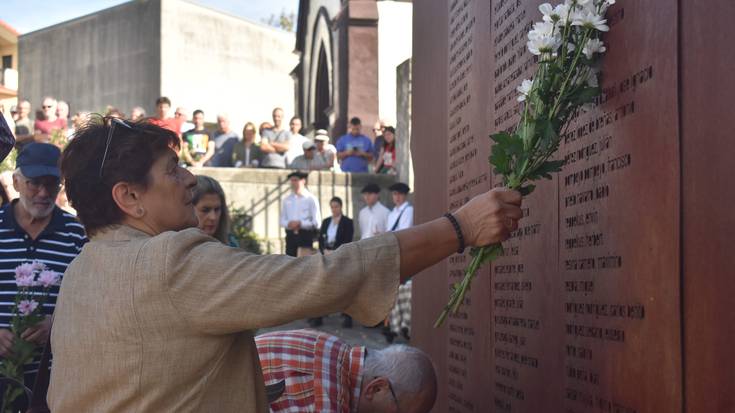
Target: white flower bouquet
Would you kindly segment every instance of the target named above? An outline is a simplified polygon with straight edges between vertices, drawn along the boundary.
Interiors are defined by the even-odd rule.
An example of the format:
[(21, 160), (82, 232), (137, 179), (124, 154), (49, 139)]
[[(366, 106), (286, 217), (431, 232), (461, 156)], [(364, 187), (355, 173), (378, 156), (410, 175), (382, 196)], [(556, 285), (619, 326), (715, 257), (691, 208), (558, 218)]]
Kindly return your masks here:
[[(493, 134), (491, 138), (494, 142), (489, 160), (496, 174), (502, 175), (504, 186), (520, 191), (523, 196), (531, 193), (535, 187), (531, 182), (544, 178), (551, 179), (551, 173), (561, 171), (565, 161), (553, 159), (560, 145), (560, 137), (570, 121), (584, 105), (591, 104), (601, 93), (598, 83), (598, 72), (595, 67), (596, 59), (607, 50), (599, 36), (610, 29), (604, 16), (608, 8), (616, 0), (568, 0), (555, 6), (547, 3), (538, 6), (544, 20), (536, 23), (528, 34), (527, 49), (539, 58), (535, 77), (523, 81), (517, 89), (519, 93), (518, 99), (523, 105), (520, 120), (514, 129)], [(502, 243), (479, 248), (473, 248), (471, 252), (472, 260), (465, 272), (463, 280), (453, 286), (449, 301), (435, 323), (435, 327), (440, 326), (449, 314), (458, 310), (477, 271), (482, 265), (495, 259), (503, 253)]]
[(32, 361), (38, 353), (39, 347), (35, 344), (20, 338), (24, 332), (45, 320), (46, 316), (43, 311), (43, 306), (50, 294), (51, 288), (60, 284), (61, 277), (58, 273), (48, 269), (43, 263), (35, 262), (22, 264), (15, 268), (15, 282), (18, 289), (14, 302), (10, 329), (15, 338), (12, 345), (11, 354), (0, 361), (0, 374), (17, 385), (6, 385), (0, 410), (3, 413), (12, 411), (13, 402), (25, 392), (24, 381), (24, 366)]

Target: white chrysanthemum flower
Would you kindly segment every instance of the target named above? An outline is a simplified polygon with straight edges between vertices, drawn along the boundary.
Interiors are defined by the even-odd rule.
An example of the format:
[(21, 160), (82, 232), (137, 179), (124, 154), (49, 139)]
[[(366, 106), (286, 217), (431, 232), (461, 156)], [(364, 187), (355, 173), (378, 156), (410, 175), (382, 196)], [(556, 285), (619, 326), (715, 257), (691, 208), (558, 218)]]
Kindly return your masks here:
[(558, 4), (554, 9), (552, 16), (558, 16), (557, 24), (561, 26), (566, 25), (570, 17), (570, 13), (569, 6), (562, 4)]
[(567, 23), (569, 16), (569, 6), (564, 4), (560, 4), (553, 8), (549, 3), (545, 3), (541, 5), (540, 4), (539, 9), (543, 15), (543, 21), (549, 23), (553, 23), (559, 26), (563, 26)]
[(591, 59), (595, 53), (603, 53), (606, 51), (606, 47), (602, 41), (598, 39), (590, 39), (586, 44), (583, 50), (583, 52), (588, 59)]
[(540, 55), (543, 53), (549, 53), (555, 55), (558, 49), (561, 44), (561, 40), (559, 36), (536, 36), (529, 40), (527, 43), (528, 50), (535, 55)]
[(539, 11), (542, 13), (544, 22), (548, 22), (551, 21), (551, 15), (553, 12), (553, 8), (551, 4), (549, 3), (544, 3), (539, 6)]
[(518, 102), (522, 102), (525, 101), (532, 88), (533, 82), (533, 81), (528, 79), (524, 79), (521, 84), (522, 85), (518, 86), (516, 90), (521, 94), (517, 97)]
[(531, 30), (528, 35), (528, 39), (531, 40), (541, 37), (548, 37), (552, 36), (555, 27), (553, 23), (549, 22), (536, 22)]
[(573, 20), (572, 25), (595, 29), (601, 31), (606, 32), (610, 29), (605, 23), (608, 21), (602, 17), (604, 16), (588, 12), (584, 12), (575, 13)]

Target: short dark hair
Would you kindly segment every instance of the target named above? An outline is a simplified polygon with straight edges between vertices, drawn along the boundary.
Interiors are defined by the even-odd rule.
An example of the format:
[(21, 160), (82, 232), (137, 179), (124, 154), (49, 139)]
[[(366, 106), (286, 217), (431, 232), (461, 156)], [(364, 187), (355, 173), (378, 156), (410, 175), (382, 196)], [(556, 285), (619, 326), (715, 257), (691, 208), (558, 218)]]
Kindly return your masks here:
[(169, 98), (164, 96), (160, 97), (156, 100), (156, 106), (157, 106), (161, 104), (167, 104), (170, 106), (171, 106), (171, 102)]
[(360, 118), (356, 117), (352, 117), (350, 121), (350, 124), (353, 125), (358, 126), (356, 125), (361, 125), (361, 121)]
[(192, 117), (197, 115), (198, 114), (202, 114), (204, 117), (204, 113), (203, 110), (199, 109), (198, 109), (193, 112)]
[(334, 202), (340, 204), (338, 205), (343, 206), (343, 202), (341, 198), (336, 196), (330, 200), (330, 204)]
[(390, 132), (394, 134), (396, 132), (394, 127), (390, 126), (386, 126), (383, 131), (384, 132)]
[[(106, 156), (105, 151), (108, 134), (115, 123), (110, 118), (97, 115), (75, 133), (75, 137), (66, 148), (61, 157), (61, 171), (64, 179), (67, 196), (77, 213), (88, 234), (92, 235), (105, 227), (121, 223), (123, 218), (123, 213), (112, 198), (112, 187), (119, 182), (127, 182), (147, 188), (150, 183), (150, 170), (154, 162), (171, 148), (178, 149), (179, 141), (176, 133), (143, 121), (135, 122), (125, 122), (132, 128), (126, 128), (118, 124), (113, 130)], [(99, 173), (105, 155), (103, 174)]]
[(365, 185), (361, 191), (361, 193), (380, 193), (381, 189), (377, 184), (373, 183), (367, 183), (369, 184)]

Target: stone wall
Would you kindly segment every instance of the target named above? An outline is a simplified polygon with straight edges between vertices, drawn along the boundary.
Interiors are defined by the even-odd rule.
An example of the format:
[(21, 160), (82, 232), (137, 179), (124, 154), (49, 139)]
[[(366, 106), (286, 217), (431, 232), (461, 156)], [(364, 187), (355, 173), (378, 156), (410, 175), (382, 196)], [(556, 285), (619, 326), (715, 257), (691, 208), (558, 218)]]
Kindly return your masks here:
[[(253, 218), (253, 230), (263, 239), (268, 241), (269, 250), (265, 248), (266, 252), (281, 253), (285, 251), (285, 233), (279, 225), (282, 200), (291, 193), (287, 175), (292, 171), (282, 170), (220, 168), (199, 168), (191, 170), (193, 173), (210, 176), (218, 180), (225, 190), (228, 205), (232, 207), (245, 208)], [(329, 202), (332, 197), (337, 196), (343, 199), (343, 214), (355, 220), (360, 209), (365, 206), (361, 196), (361, 190), (367, 183), (374, 182), (384, 189), (381, 194), (381, 203), (392, 209), (391, 195), (386, 189), (396, 181), (394, 177), (386, 175), (356, 174), (325, 172), (310, 172), (307, 187), (320, 201), (322, 218), (330, 215)], [(359, 239), (359, 226), (355, 221), (355, 238)]]
[(32, 102), (37, 107), (45, 95), (52, 95), (70, 102), (72, 111), (80, 110), (101, 111), (109, 104), (128, 112), (133, 106), (144, 104), (151, 111), (160, 91), (160, 0), (143, 0), (127, 3), (23, 35), (19, 37), (19, 96)]
[(271, 120), (271, 110), (277, 106), (283, 107), (288, 118), (294, 114), (294, 86), (290, 73), (299, 60), (293, 53), (294, 34), (181, 0), (139, 0), (130, 2), (20, 36), (19, 41), (20, 69), (20, 96), (29, 99), (35, 107), (46, 94), (69, 101), (72, 111), (83, 110), (102, 112), (108, 104), (117, 107), (128, 115), (133, 106), (143, 106), (149, 114), (154, 114), (156, 98), (163, 95), (171, 98), (173, 107), (184, 106), (190, 114), (194, 109), (203, 109), (207, 122), (215, 122), (217, 113), (228, 113), (234, 130), (240, 133), (246, 120), (258, 123)]
[(218, 113), (226, 114), (230, 117), (232, 129), (241, 135), (244, 123), (250, 121), (258, 125), (264, 121), (270, 121), (273, 107), (283, 107), (285, 115), (284, 124), (294, 115), (294, 83), (290, 73), (298, 62), (298, 58), (293, 52), (295, 34), (181, 0), (161, 0), (161, 94), (170, 97), (176, 106), (183, 105), (190, 113), (196, 109), (204, 109), (206, 121), (214, 122)]

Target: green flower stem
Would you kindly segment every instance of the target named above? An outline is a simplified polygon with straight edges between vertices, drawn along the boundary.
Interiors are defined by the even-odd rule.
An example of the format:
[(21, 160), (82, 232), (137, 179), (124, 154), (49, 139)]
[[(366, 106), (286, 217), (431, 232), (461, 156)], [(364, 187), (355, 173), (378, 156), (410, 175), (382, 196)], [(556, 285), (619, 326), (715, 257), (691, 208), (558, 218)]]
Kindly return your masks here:
[(549, 113), (548, 118), (550, 119), (554, 118), (564, 96), (566, 89), (571, 78), (575, 71), (577, 65), (581, 56), (583, 50), (590, 36), (592, 29), (587, 29), (584, 33), (582, 40), (577, 48), (574, 59), (565, 79), (561, 86), (560, 91), (554, 104), (551, 111)]
[(458, 310), (460, 306), (464, 301), (465, 296), (478, 269), (486, 262), (493, 260), (504, 251), (501, 243), (497, 243), (489, 246), (478, 248), (470, 264), (465, 271), (464, 277), (462, 281), (453, 287), (449, 301), (434, 324), (434, 328), (440, 327), (444, 322), (450, 313), (455, 314)]

